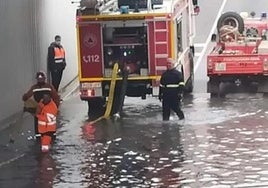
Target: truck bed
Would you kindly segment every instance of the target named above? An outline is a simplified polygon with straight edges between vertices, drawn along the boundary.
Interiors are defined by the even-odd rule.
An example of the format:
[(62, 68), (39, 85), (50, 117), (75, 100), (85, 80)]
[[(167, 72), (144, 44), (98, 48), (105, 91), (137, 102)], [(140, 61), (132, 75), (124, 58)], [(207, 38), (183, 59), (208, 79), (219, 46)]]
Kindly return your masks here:
[(225, 45), (224, 50), (221, 45), (217, 45), (213, 50), (209, 56), (208, 54), (207, 60), (208, 76), (217, 75), (236, 75), (243, 74), (254, 75), (263, 74), (263, 62), (266, 54), (258, 54), (257, 51), (256, 42), (250, 42), (252, 43), (242, 44), (237, 43)]

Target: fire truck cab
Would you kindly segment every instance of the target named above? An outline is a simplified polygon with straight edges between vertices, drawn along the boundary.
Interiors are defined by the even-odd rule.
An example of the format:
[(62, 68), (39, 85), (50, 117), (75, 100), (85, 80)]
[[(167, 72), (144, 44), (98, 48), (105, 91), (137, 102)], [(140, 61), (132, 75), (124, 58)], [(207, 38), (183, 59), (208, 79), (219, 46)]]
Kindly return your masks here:
[(212, 40), (216, 39), (216, 43), (212, 51), (207, 57), (207, 75), (209, 79), (207, 86), (207, 90), (211, 95), (212, 97), (217, 96), (224, 97), (227, 93), (240, 92), (253, 92), (268, 93), (268, 43), (267, 39), (268, 35), (268, 21), (266, 13), (262, 13), (258, 18), (253, 11), (251, 14), (244, 12), (239, 14), (235, 12), (226, 12), (219, 18), (217, 25), (218, 35), (213, 35)]
[[(184, 78), (186, 85), (186, 91), (192, 92), (193, 88), (194, 75), (193, 68), (194, 64), (193, 59), (194, 48), (192, 42), (195, 35), (195, 29), (194, 16), (200, 11), (196, 0), (97, 0), (81, 0), (76, 17), (78, 59), (80, 90), (80, 99), (87, 101), (90, 107), (103, 105), (108, 95), (111, 81), (113, 65), (119, 63), (119, 72), (117, 79), (116, 91), (119, 90), (122, 79), (120, 75), (120, 71), (127, 70), (128, 74), (126, 96), (146, 98), (147, 95), (158, 96), (159, 86), (159, 80), (162, 74), (166, 69), (166, 59), (170, 57), (176, 60), (178, 69), (183, 72)], [(117, 99), (120, 95), (116, 92), (114, 98), (116, 103)]]

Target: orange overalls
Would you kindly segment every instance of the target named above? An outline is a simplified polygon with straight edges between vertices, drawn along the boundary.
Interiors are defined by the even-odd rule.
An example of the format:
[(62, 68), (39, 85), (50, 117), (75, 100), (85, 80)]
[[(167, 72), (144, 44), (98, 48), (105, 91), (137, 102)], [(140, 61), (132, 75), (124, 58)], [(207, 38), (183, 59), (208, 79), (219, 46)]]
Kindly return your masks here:
[(40, 108), (40, 114), (39, 112), (36, 116), (38, 119), (38, 131), (41, 135), (41, 148), (42, 152), (47, 152), (50, 148), (52, 138), (51, 138), (54, 132), (55, 134), (56, 130), (56, 118), (58, 110), (57, 106), (52, 99), (47, 105), (43, 104), (42, 99), (41, 101), (38, 105), (38, 108)]

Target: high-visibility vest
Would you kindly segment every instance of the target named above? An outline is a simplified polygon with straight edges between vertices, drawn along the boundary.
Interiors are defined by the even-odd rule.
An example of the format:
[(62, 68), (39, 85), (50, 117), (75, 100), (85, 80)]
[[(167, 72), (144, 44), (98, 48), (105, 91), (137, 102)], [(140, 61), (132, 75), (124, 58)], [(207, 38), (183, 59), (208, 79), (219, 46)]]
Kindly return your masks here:
[[(52, 99), (51, 102), (43, 107), (41, 113), (37, 115), (38, 121), (38, 132), (42, 134), (42, 133), (51, 132), (55, 132), (56, 130), (56, 118), (58, 110), (56, 105)], [(39, 105), (43, 105), (41, 104), (39, 103)]]
[(63, 48), (54, 47), (54, 55), (55, 53), (54, 59), (55, 63), (63, 63), (64, 61), (65, 56), (65, 52)]

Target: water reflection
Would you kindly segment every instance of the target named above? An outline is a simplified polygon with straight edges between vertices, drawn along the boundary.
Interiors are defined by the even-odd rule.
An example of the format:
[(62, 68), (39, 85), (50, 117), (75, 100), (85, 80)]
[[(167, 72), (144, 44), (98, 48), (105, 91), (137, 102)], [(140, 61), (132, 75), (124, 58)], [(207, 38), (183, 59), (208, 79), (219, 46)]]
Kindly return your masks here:
[[(181, 162), (183, 161), (183, 151), (180, 142), (179, 128), (177, 124), (175, 125), (161, 124), (163, 123), (140, 125), (143, 126), (147, 126), (148, 129), (140, 129), (136, 127), (139, 131), (131, 135), (119, 134), (127, 130), (123, 129), (130, 124), (124, 123), (124, 128), (119, 129), (116, 125), (108, 125), (110, 128), (100, 126), (96, 128), (96, 132), (103, 130), (105, 130), (105, 138), (114, 138), (104, 144), (94, 142), (96, 150), (87, 157), (89, 159), (85, 168), (81, 169), (83, 174), (88, 174), (86, 178), (88, 182), (87, 186), (93, 186), (101, 182), (100, 187), (111, 187), (120, 186), (133, 187), (172, 186), (177, 187), (180, 183), (180, 179), (178, 176)], [(97, 140), (104, 140), (96, 136)], [(120, 137), (116, 137), (113, 133), (115, 133)]]
[(57, 173), (56, 165), (54, 160), (51, 156), (51, 154), (47, 153), (45, 154), (41, 153), (41, 154), (37, 156), (38, 166), (39, 172), (36, 181), (36, 187), (43, 188), (52, 188), (54, 179), (56, 177)]
[(231, 187), (264, 186), (268, 179), (268, 152), (266, 135), (268, 130), (266, 126), (266, 120), (268, 116), (267, 108), (261, 96), (239, 96), (222, 100), (218, 99), (211, 100), (205, 93), (201, 95), (195, 95), (190, 98), (185, 98), (183, 102), (183, 108), (187, 117), (185, 122), (178, 122), (175, 115), (171, 117), (172, 120), (166, 123), (162, 122), (160, 103), (153, 100), (145, 104), (134, 101), (128, 101), (124, 107), (124, 113), (120, 121), (109, 120), (99, 121), (93, 131), (86, 131), (82, 128), (87, 122), (79, 122), (75, 118), (62, 127), (58, 142), (55, 157), (60, 174), (54, 179), (54, 187), (62, 187), (70, 185), (78, 187), (196, 187)]

